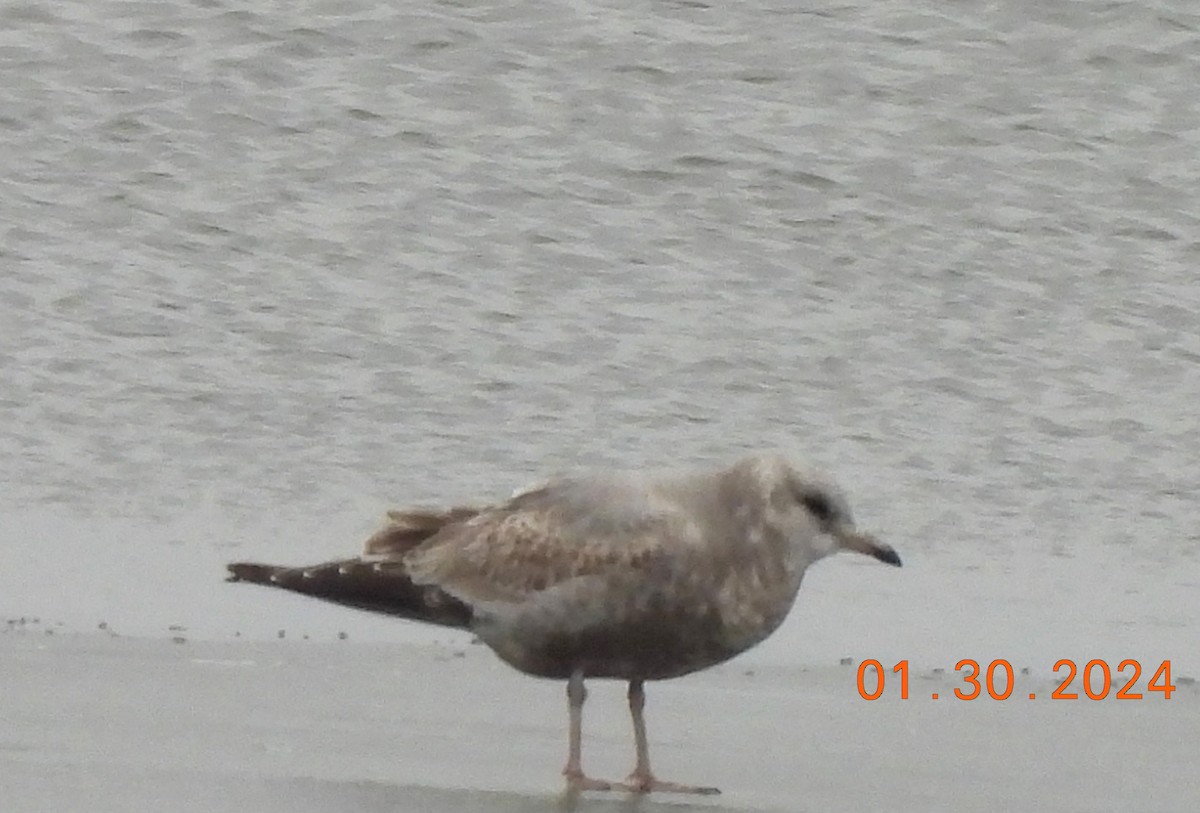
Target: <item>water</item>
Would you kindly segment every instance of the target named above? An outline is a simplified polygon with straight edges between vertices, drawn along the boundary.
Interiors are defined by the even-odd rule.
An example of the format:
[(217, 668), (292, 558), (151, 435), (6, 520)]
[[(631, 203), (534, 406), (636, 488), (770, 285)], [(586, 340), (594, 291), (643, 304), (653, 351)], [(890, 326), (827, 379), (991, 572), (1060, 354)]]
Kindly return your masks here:
[(907, 557), (901, 573), (848, 561), (824, 564), (765, 657), (805, 661), (862, 650), (944, 664), (969, 655), (1049, 662), (1105, 649), (1194, 660), (1200, 573), (1200, 285), (1199, 16), (1190, 3), (845, 3), (821, 8), (774, 0), (725, 8), (694, 2), (395, 3), (348, 0), (240, 6), (213, 1), (185, 3), (10, 3), (0, 13), (0, 461), (0, 612), (86, 630), (103, 620), (143, 634), (294, 630), (405, 637), (412, 630), (219, 583), (221, 560), (270, 555), (300, 561), (350, 552), (388, 505), (503, 495), (546, 472), (580, 464), (702, 463), (778, 445), (822, 464), (846, 484), (862, 524), (878, 530)]

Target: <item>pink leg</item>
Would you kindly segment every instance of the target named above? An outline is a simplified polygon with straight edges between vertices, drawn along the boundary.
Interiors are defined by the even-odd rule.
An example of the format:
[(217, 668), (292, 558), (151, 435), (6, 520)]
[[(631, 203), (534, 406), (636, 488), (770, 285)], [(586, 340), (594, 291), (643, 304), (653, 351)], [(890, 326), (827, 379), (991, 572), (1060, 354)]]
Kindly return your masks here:
[(653, 791), (709, 795), (720, 794), (719, 788), (711, 787), (686, 785), (659, 780), (654, 777), (650, 767), (647, 738), (644, 718), (645, 694), (642, 680), (631, 680), (629, 684), (628, 697), (634, 732), (636, 752), (636, 765), (634, 771), (626, 778), (623, 788), (638, 793), (648, 793)]
[(567, 688), (567, 693), (569, 704), (569, 751), (568, 760), (563, 772), (567, 779), (568, 791), (573, 792), (584, 790), (610, 790), (615, 787), (614, 783), (603, 780), (592, 779), (584, 774), (581, 763), (582, 717), (583, 704), (588, 696), (581, 671), (576, 671), (570, 677)]

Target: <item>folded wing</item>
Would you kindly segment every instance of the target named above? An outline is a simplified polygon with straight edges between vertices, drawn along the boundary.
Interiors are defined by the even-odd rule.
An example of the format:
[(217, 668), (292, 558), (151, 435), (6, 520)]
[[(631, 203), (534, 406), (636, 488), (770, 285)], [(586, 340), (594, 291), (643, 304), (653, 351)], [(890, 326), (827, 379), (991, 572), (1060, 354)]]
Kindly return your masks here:
[(449, 524), (404, 555), (405, 564), (415, 583), (435, 585), (469, 605), (484, 602), (521, 603), (548, 589), (583, 576), (636, 573), (641, 569), (661, 566), (696, 543), (699, 532), (674, 503), (633, 479), (562, 479), (524, 493), (503, 504), (479, 512), (464, 521)]

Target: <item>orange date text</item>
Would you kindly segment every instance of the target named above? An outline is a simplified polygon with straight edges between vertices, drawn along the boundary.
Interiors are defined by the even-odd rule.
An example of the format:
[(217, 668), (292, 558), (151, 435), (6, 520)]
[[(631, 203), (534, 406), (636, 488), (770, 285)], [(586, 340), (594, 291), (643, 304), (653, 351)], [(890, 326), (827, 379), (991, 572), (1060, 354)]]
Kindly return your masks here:
[[(1072, 659), (1061, 659), (1054, 664), (1053, 673), (1059, 681), (1056, 688), (1047, 695), (1051, 700), (1078, 700), (1082, 696), (1095, 701), (1104, 700), (1112, 694), (1118, 700), (1142, 700), (1161, 693), (1161, 699), (1169, 699), (1176, 688), (1171, 681), (1171, 664), (1167, 659), (1157, 666), (1142, 692), (1139, 683), (1143, 675), (1142, 663), (1133, 659), (1124, 659), (1114, 669), (1103, 659), (1090, 660), (1080, 666)], [(985, 697), (999, 701), (1011, 699), (1016, 691), (1017, 678), (1011, 663), (1004, 659), (996, 659), (982, 665), (975, 659), (961, 659), (955, 666), (959, 684), (953, 688), (952, 696), (959, 700), (973, 700)], [(857, 672), (857, 690), (862, 698), (869, 701), (880, 699), (888, 691), (898, 690), (899, 699), (906, 700), (910, 697), (909, 662), (902, 659), (889, 669), (875, 659), (867, 659), (860, 663)], [(1026, 694), (1029, 700), (1037, 699), (1038, 693), (1031, 691)], [(930, 692), (930, 699), (937, 700), (941, 695), (937, 692)]]

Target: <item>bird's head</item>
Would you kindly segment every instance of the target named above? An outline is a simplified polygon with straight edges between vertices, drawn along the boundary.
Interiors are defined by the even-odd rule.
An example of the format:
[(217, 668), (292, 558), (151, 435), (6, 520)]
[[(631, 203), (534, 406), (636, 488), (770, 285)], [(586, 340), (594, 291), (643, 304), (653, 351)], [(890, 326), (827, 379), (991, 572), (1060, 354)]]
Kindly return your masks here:
[(846, 497), (837, 486), (821, 475), (795, 466), (779, 458), (767, 458), (762, 461), (759, 471), (760, 479), (768, 484), (770, 507), (785, 534), (814, 560), (844, 550), (867, 555), (887, 564), (901, 566), (901, 560), (896, 551), (870, 534), (857, 530)]

